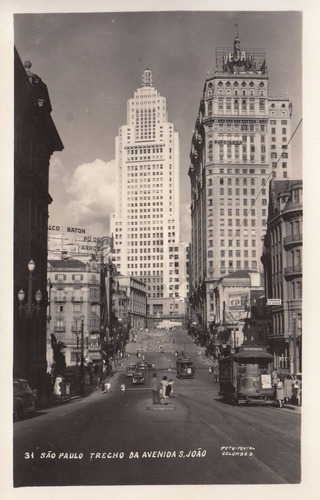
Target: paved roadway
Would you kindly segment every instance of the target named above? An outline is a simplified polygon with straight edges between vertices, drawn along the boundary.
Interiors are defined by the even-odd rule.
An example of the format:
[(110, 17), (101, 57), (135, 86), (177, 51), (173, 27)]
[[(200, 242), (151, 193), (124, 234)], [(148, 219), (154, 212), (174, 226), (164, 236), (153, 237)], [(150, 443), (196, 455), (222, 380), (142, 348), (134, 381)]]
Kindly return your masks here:
[[(36, 417), (23, 420), (14, 424), (14, 474), (16, 486), (81, 485), (222, 484), (269, 484), (296, 483), (300, 481), (300, 411), (258, 406), (235, 407), (223, 403), (218, 395), (218, 384), (214, 383), (213, 376), (208, 370), (208, 363), (184, 332), (176, 332), (172, 334), (164, 334), (155, 340), (140, 337), (138, 343), (128, 345), (128, 351), (132, 353), (125, 364), (136, 361), (136, 348), (144, 349), (146, 361), (155, 363), (159, 379), (165, 374), (174, 380), (174, 396), (167, 407), (152, 406), (149, 386), (152, 371), (146, 372), (146, 386), (132, 386), (131, 379), (126, 377), (125, 366), (112, 377), (112, 394), (106, 395), (95, 389), (90, 396), (39, 412)], [(196, 366), (195, 380), (182, 380), (175, 377), (174, 370), (168, 371), (168, 366), (174, 367), (175, 359), (174, 352), (175, 348), (182, 349), (194, 359)], [(126, 385), (126, 392), (123, 397), (120, 392), (120, 385), (123, 381)], [(165, 354), (158, 353), (160, 341), (164, 345)]]

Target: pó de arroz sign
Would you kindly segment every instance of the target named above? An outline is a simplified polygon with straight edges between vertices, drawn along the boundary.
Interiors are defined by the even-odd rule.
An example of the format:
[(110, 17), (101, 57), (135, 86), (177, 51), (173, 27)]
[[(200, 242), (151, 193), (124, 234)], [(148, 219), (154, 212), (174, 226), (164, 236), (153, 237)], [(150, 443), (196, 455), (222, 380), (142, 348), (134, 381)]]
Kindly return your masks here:
[(55, 250), (76, 252), (77, 253), (83, 253), (94, 252), (98, 250), (101, 237), (93, 236), (89, 234), (87, 229), (70, 226), (50, 225), (48, 227), (48, 250), (54, 251)]

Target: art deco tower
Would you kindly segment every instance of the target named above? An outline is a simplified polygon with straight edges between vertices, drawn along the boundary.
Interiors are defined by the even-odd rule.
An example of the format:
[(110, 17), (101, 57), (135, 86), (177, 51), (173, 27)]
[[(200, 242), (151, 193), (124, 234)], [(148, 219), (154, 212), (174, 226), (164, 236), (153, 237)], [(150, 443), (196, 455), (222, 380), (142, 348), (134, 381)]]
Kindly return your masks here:
[(185, 279), (183, 275), (184, 267), (179, 242), (180, 237), (179, 220), (179, 137), (172, 123), (168, 122), (166, 99), (154, 88), (151, 71), (147, 68), (142, 75), (142, 87), (137, 89), (127, 103), (127, 124), (120, 127), (116, 143), (117, 191), (115, 212), (111, 221), (111, 231), (114, 237), (114, 252), (113, 259), (118, 269), (122, 274), (135, 276), (146, 283), (148, 296), (148, 317), (164, 317), (171, 314), (176, 306), (173, 300), (185, 295)]
[(191, 145), (190, 164), (192, 235), (190, 262), (191, 278), (191, 302), (196, 313), (205, 319), (205, 325), (214, 320), (213, 299), (213, 283), (222, 276), (238, 270), (261, 271), (262, 238), (266, 231), (268, 196), (268, 183), (271, 178), (284, 179), (291, 177), (290, 146), (286, 147), (291, 135), (291, 105), (288, 98), (269, 97), (269, 83), (265, 51), (261, 49), (241, 49), (238, 33), (235, 38), (233, 48), (216, 49), (216, 70), (207, 75)]

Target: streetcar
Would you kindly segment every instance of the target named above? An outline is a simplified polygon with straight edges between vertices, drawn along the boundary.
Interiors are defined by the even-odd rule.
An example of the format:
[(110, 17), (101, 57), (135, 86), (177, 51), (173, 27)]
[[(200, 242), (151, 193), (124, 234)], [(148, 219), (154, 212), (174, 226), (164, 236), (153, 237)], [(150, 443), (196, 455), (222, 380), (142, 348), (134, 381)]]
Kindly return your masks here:
[(274, 392), (272, 382), (273, 357), (264, 346), (240, 346), (235, 353), (220, 359), (219, 364), (219, 382), (220, 386), (219, 395), (223, 397), (228, 403), (239, 405), (239, 404), (258, 403), (270, 403), (274, 401)]
[(193, 361), (188, 357), (179, 357), (176, 361), (177, 378), (194, 378), (195, 369)]

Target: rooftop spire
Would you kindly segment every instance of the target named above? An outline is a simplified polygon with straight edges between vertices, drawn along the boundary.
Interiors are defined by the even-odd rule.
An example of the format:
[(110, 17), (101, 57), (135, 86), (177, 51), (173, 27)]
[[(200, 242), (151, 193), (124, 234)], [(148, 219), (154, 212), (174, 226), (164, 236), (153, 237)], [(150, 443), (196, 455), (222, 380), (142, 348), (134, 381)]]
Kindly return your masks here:
[(240, 40), (238, 30), (238, 24), (235, 24), (236, 30), (237, 30), (234, 41), (234, 52), (235, 54), (240, 51)]
[(142, 86), (145, 87), (151, 87), (153, 86), (152, 75), (152, 71), (147, 68), (146, 68), (143, 73), (142, 76)]

